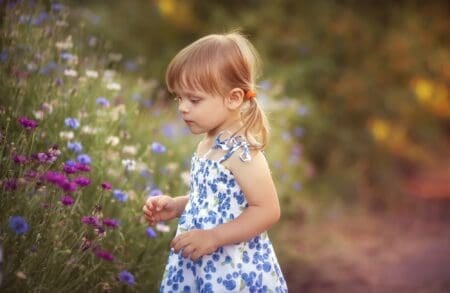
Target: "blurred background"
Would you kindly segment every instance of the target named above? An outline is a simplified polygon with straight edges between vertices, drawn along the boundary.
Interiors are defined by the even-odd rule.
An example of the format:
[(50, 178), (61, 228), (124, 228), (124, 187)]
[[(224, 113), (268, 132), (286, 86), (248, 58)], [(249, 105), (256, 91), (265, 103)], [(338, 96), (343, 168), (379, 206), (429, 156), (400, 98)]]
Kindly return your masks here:
[[(174, 112), (163, 84), (166, 65), (180, 49), (202, 36), (237, 29), (249, 37), (262, 56), (263, 74), (259, 82), (260, 98), (267, 111), (274, 131), (267, 152), (283, 208), (283, 219), (270, 232), (291, 292), (446, 292), (450, 286), (450, 141), (450, 5), (448, 1), (313, 1), (274, 0), (208, 1), (185, 0), (77, 1), (66, 2), (76, 12), (68, 19), (69, 23), (78, 23), (81, 29), (71, 31), (71, 37), (83, 39), (86, 44), (77, 48), (79, 56), (89, 56), (100, 50), (105, 57), (98, 62), (106, 69), (122, 70), (126, 79), (146, 81), (152, 92), (146, 103), (139, 103), (141, 110), (154, 105), (161, 111)], [(144, 136), (146, 117), (132, 127), (140, 127)], [(88, 63), (90, 58), (80, 58), (80, 63)], [(50, 7), (52, 3), (44, 1), (42, 5)], [(125, 94), (117, 95), (126, 100)]]

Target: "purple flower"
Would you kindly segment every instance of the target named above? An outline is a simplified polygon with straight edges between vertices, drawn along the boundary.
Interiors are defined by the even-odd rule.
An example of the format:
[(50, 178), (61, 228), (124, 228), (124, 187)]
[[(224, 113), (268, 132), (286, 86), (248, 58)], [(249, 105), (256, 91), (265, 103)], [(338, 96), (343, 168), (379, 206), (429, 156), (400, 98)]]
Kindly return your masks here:
[(82, 218), (82, 222), (85, 224), (90, 225), (95, 227), (99, 226), (99, 222), (97, 217), (93, 216), (83, 216)]
[(166, 147), (162, 144), (158, 142), (153, 142), (151, 146), (151, 150), (155, 153), (162, 153), (166, 152)]
[(29, 227), (27, 223), (23, 217), (19, 216), (13, 216), (9, 218), (9, 225), (10, 229), (14, 231), (17, 235), (20, 235), (26, 233), (29, 229)]
[(91, 167), (88, 165), (80, 163), (76, 163), (75, 166), (75, 167), (78, 171), (85, 172), (89, 172), (91, 171)]
[(80, 176), (76, 178), (75, 177), (74, 182), (79, 186), (86, 186), (90, 185), (91, 181), (89, 178), (81, 176)]
[(74, 198), (69, 195), (65, 195), (61, 197), (60, 201), (63, 205), (68, 206), (69, 206), (73, 205), (75, 201)]
[(111, 190), (112, 188), (112, 187), (111, 183), (107, 182), (103, 182), (102, 184), (101, 182), (101, 186), (103, 190)]
[(78, 186), (75, 182), (72, 182), (67, 179), (64, 181), (60, 182), (59, 181), (57, 185), (65, 191), (68, 192), (73, 192), (77, 190)]
[(13, 191), (17, 189), (17, 180), (12, 178), (13, 179), (6, 179), (3, 183), (3, 189), (6, 191), (11, 190)]
[(148, 227), (146, 230), (146, 233), (148, 237), (152, 238), (156, 238), (157, 236), (157, 234), (152, 227)]
[(120, 272), (118, 276), (119, 280), (124, 283), (131, 286), (135, 284), (135, 280), (133, 275), (129, 272), (125, 270), (121, 272)]
[(118, 189), (115, 189), (113, 192), (113, 196), (120, 202), (124, 202), (128, 200), (128, 195), (122, 191)]
[(31, 120), (25, 117), (22, 117), (18, 119), (18, 121), (25, 129), (30, 130), (31, 130), (37, 127), (38, 125), (37, 121), (33, 120)]
[(108, 252), (104, 250), (97, 250), (95, 254), (96, 254), (96, 256), (110, 262), (114, 260), (116, 258), (113, 255)]
[(109, 107), (110, 105), (110, 104), (109, 100), (104, 97), (99, 97), (96, 99), (96, 103), (101, 106), (105, 107)]
[(29, 179), (35, 178), (37, 176), (37, 172), (34, 170), (30, 170), (26, 171), (26, 172), (24, 176)]
[(42, 152), (35, 154), (32, 156), (37, 159), (39, 162), (43, 163), (47, 162), (48, 158), (47, 154)]
[(73, 174), (77, 172), (78, 171), (76, 167), (73, 165), (67, 165), (67, 163), (65, 164), (63, 169), (66, 174)]
[(80, 122), (76, 118), (72, 118), (70, 117), (65, 119), (65, 125), (69, 127), (69, 128), (76, 129), (80, 127)]
[(59, 172), (53, 171), (47, 171), (41, 178), (51, 183), (56, 184), (66, 181), (67, 179), (64, 174)]
[(70, 150), (76, 153), (80, 153), (83, 149), (83, 147), (81, 143), (79, 142), (68, 142), (67, 146), (69, 150)]
[(15, 154), (14, 156), (13, 154), (13, 161), (18, 164), (23, 164), (28, 162), (28, 160), (26, 156), (20, 155)]
[(115, 229), (116, 228), (120, 225), (119, 221), (115, 219), (103, 219), (102, 222), (104, 226)]
[(82, 164), (87, 165), (91, 164), (91, 158), (86, 154), (82, 154), (77, 156), (77, 161)]

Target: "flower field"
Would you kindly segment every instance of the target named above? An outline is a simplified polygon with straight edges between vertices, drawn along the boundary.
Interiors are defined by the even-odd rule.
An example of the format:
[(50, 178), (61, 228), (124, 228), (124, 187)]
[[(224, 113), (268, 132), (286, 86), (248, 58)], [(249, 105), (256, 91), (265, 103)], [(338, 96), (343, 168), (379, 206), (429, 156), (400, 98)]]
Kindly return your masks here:
[[(135, 71), (136, 64), (123, 59), (120, 53), (108, 52), (101, 37), (87, 34), (82, 25), (92, 16), (58, 3), (46, 5), (30, 2), (2, 2), (3, 25), (0, 52), (0, 258), (1, 264), (0, 287), (2, 292), (104, 292), (125, 290), (131, 292), (156, 292), (168, 252), (168, 244), (173, 234), (174, 223), (161, 223), (151, 229), (142, 218), (142, 207), (147, 197), (161, 194), (182, 195), (188, 190), (190, 156), (199, 138), (191, 136), (178, 119), (175, 106), (160, 80), (140, 77)], [(293, 139), (303, 137), (303, 129), (299, 126), (289, 129), (286, 119), (282, 118), (274, 122), (274, 140), (283, 140), (282, 144), (275, 144), (268, 154), (273, 163), (274, 177), (281, 183), (279, 191), (282, 201), (291, 201), (282, 194), (302, 189), (301, 178), (288, 175), (306, 167), (301, 160), (301, 145)], [(276, 95), (276, 88), (266, 79), (261, 84), (261, 99), (272, 114), (289, 107), (290, 115), (307, 116), (307, 108), (293, 101), (280, 99), (275, 103), (268, 95)]]

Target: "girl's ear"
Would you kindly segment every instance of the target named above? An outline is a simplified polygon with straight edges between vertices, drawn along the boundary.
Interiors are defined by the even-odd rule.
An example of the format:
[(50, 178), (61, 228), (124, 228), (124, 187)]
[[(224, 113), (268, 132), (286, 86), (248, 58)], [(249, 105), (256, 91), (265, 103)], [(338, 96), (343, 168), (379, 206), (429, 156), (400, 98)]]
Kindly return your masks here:
[(227, 107), (231, 110), (235, 110), (239, 108), (242, 104), (244, 99), (244, 95), (245, 95), (243, 90), (239, 88), (233, 88), (229, 93), (225, 101)]

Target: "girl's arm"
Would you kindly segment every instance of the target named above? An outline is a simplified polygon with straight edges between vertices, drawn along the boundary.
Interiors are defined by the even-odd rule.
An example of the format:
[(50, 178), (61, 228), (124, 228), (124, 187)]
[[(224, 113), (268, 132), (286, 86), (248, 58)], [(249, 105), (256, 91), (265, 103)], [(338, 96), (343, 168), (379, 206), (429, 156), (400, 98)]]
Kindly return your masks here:
[(179, 196), (174, 198), (177, 209), (177, 217), (181, 217), (180, 216), (184, 210), (186, 205), (188, 201), (188, 195), (182, 195), (184, 196)]
[(245, 162), (240, 161), (239, 156), (232, 156), (229, 160), (228, 168), (232, 171), (237, 182), (245, 195), (248, 206), (237, 218), (232, 221), (214, 228), (212, 230), (217, 238), (218, 248), (225, 245), (234, 244), (249, 240), (267, 230), (280, 219), (280, 209), (277, 192), (273, 182), (269, 167), (265, 158), (261, 152), (258, 152), (252, 156), (252, 160)]
[(206, 254), (211, 253), (221, 246), (238, 243), (249, 240), (265, 231), (280, 219), (280, 210), (277, 193), (274, 185), (266, 159), (261, 152), (257, 152), (252, 158), (252, 160), (247, 162), (241, 162), (238, 156), (233, 156), (228, 160), (226, 165), (233, 173), (247, 200), (248, 206), (237, 218), (232, 221), (207, 230), (192, 230), (179, 235), (172, 241), (171, 245), (176, 252), (182, 250), (185, 257), (189, 257), (194, 260)]

